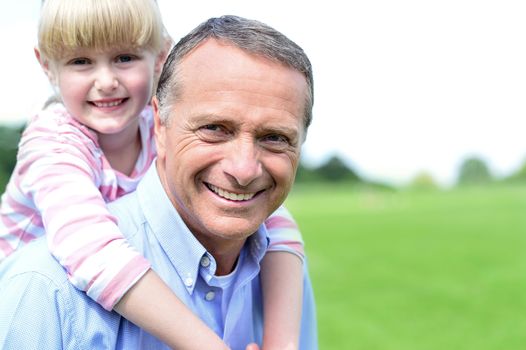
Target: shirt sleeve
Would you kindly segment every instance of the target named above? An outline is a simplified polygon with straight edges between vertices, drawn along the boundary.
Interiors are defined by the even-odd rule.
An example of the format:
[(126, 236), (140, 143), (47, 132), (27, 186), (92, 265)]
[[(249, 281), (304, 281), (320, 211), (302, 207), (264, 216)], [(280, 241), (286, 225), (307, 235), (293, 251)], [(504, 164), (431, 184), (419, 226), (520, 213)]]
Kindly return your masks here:
[(297, 225), (289, 211), (283, 206), (281, 206), (264, 222), (267, 229), (270, 241), (268, 251), (284, 251), (294, 253), (303, 260), (304, 256), (304, 245), (302, 236)]
[(119, 230), (114, 217), (110, 215), (99, 186), (102, 171), (90, 149), (81, 141), (75, 142), (75, 135), (69, 135), (67, 141), (45, 140), (34, 141), (24, 145), (24, 151), (19, 154), (19, 162), (25, 163), (17, 169), (26, 173), (21, 178), (21, 188), (32, 197), (36, 209), (41, 215), (50, 252), (66, 270), (70, 281), (76, 288), (86, 292), (88, 296), (108, 310), (112, 309), (122, 296), (150, 267), (149, 262), (132, 247), (128, 243)]

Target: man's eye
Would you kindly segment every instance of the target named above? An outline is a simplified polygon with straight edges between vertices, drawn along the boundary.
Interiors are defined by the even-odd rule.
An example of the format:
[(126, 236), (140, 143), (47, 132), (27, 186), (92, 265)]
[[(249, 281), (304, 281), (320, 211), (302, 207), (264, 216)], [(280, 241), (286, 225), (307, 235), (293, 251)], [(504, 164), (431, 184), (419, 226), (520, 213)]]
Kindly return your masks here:
[(267, 135), (262, 139), (266, 142), (275, 143), (282, 143), (287, 144), (289, 143), (289, 139), (285, 136), (277, 134), (269, 134), (271, 135)]
[(284, 151), (290, 147), (291, 145), (289, 138), (283, 135), (277, 134), (270, 134), (261, 138), (261, 142), (264, 147), (271, 151), (276, 152), (280, 152)]
[(211, 124), (206, 124), (208, 125), (204, 125), (201, 129), (209, 131), (218, 131), (220, 130), (220, 126), (219, 125)]
[(198, 129), (198, 133), (200, 137), (204, 140), (208, 142), (219, 142), (224, 141), (228, 139), (230, 135), (229, 131), (223, 126), (216, 124), (208, 124), (202, 126)]

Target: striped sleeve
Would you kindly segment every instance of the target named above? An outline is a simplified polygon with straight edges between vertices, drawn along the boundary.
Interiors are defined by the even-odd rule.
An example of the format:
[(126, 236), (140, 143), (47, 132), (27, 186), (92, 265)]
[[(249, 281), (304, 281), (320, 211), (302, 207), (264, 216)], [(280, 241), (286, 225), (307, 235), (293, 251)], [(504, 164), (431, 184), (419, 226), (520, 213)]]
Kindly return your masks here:
[(84, 135), (76, 130), (70, 125), (68, 131), (60, 130), (60, 138), (35, 138), (23, 145), (25, 151), (19, 154), (19, 162), (25, 162), (19, 169), (24, 172), (19, 185), (23, 192), (28, 194), (32, 199), (36, 209), (41, 215), (46, 234), (49, 249), (52, 254), (66, 270), (71, 283), (108, 310), (112, 309), (122, 296), (150, 267), (149, 262), (132, 247), (128, 243), (119, 230), (115, 218), (107, 211), (105, 199), (99, 190), (105, 185), (102, 181), (105, 171), (96, 155), (95, 149), (91, 149)]
[(267, 229), (270, 241), (268, 251), (286, 251), (295, 254), (303, 260), (304, 256), (304, 245), (302, 236), (297, 225), (289, 211), (283, 206), (281, 206), (264, 222)]

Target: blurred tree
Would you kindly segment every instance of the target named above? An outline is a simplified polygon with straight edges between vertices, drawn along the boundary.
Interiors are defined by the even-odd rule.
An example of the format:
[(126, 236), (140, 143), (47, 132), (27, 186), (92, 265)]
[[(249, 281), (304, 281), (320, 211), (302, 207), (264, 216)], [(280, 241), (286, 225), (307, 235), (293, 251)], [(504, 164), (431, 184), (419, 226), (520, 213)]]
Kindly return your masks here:
[(303, 162), (300, 162), (300, 163), (297, 170), (295, 181), (298, 182), (317, 182), (321, 181), (321, 179), (315, 168), (310, 167), (306, 166)]
[(335, 182), (349, 181), (354, 182), (361, 182), (361, 178), (351, 169), (345, 164), (341, 158), (336, 155), (332, 155), (326, 162), (316, 169), (316, 172), (319, 174), (320, 178), (326, 181)]
[(511, 175), (504, 180), (507, 182), (526, 182), (526, 160), (525, 160), (522, 166), (518, 169)]
[(0, 126), (0, 193), (3, 193), (6, 184), (16, 163), (16, 157), (18, 144), (21, 134), (23, 127), (16, 127)]
[(459, 169), (459, 174), (457, 183), (458, 185), (479, 184), (490, 183), (493, 179), (488, 167), (485, 162), (485, 161), (480, 158), (476, 157), (469, 157), (464, 160)]
[(409, 187), (412, 189), (417, 190), (434, 190), (438, 188), (438, 187), (434, 179), (431, 174), (425, 171), (422, 171), (415, 176), (410, 183)]

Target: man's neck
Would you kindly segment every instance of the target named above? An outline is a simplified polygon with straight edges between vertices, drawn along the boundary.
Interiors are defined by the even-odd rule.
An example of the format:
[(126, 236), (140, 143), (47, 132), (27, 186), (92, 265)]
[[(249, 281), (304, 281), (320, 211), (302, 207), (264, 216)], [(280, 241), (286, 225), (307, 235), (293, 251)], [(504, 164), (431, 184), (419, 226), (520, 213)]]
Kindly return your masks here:
[(214, 258), (216, 260), (217, 266), (215, 275), (220, 276), (230, 274), (234, 270), (240, 254), (244, 244), (246, 240), (241, 241), (229, 242), (230, 244), (225, 244), (221, 247), (218, 247), (217, 244), (208, 244), (201, 242), (207, 250)]

